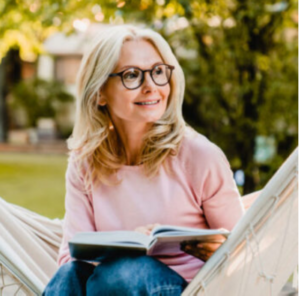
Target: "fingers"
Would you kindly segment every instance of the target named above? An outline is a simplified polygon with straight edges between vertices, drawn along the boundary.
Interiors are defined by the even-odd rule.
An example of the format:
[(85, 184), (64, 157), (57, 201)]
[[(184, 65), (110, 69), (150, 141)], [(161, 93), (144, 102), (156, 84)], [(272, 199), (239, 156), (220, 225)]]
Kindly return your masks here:
[(198, 241), (184, 241), (183, 244), (187, 245), (191, 244), (190, 245), (198, 246), (200, 248), (205, 249), (209, 251), (216, 251), (223, 243), (226, 239), (224, 236), (214, 236), (214, 237), (212, 240), (208, 241), (202, 241), (204, 242)]
[(214, 252), (215, 251), (221, 246), (223, 242), (219, 241), (207, 242), (189, 241), (185, 241), (181, 243), (182, 246), (191, 245), (189, 246), (194, 246), (198, 248), (203, 249), (205, 250)]
[(148, 235), (152, 232), (146, 227), (143, 226), (135, 228), (135, 230), (134, 231), (142, 233), (146, 235)]
[(207, 251), (203, 249), (200, 249), (196, 246), (187, 245), (181, 249), (188, 254), (189, 254), (203, 261), (207, 261), (213, 254), (214, 252)]
[(135, 231), (148, 235), (150, 235), (152, 230), (154, 230), (152, 229), (160, 225), (159, 223), (155, 223), (153, 224), (149, 224), (145, 226), (142, 226), (135, 228), (134, 232)]
[(153, 224), (148, 224), (144, 226), (141, 226), (146, 228), (150, 230), (151, 230), (157, 226), (161, 225), (159, 223), (155, 223)]
[(210, 243), (206, 242), (208, 243), (198, 243), (196, 246), (201, 249), (204, 249), (211, 252), (215, 252), (221, 245), (223, 243), (215, 242), (208, 242)]
[(202, 260), (203, 261), (207, 261), (213, 254), (222, 244), (223, 243), (222, 241), (208, 242), (189, 241), (185, 241), (181, 243), (181, 250)]
[(200, 249), (200, 248), (193, 246), (195, 247), (190, 246), (186, 246), (185, 250), (188, 252), (190, 252), (201, 255), (205, 256), (205, 255), (210, 257), (214, 252), (212, 251), (208, 251), (204, 249)]
[(86, 262), (91, 264), (93, 264), (91, 265), (97, 266), (101, 263), (98, 262)]

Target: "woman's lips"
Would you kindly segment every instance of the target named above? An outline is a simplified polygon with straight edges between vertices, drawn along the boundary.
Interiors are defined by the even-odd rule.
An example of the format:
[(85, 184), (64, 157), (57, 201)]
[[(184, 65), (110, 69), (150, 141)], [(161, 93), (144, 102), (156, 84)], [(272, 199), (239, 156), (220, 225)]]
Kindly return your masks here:
[(137, 106), (148, 107), (154, 106), (159, 104), (161, 100), (159, 99), (157, 100), (146, 101), (140, 102), (136, 102), (133, 104), (139, 105)]

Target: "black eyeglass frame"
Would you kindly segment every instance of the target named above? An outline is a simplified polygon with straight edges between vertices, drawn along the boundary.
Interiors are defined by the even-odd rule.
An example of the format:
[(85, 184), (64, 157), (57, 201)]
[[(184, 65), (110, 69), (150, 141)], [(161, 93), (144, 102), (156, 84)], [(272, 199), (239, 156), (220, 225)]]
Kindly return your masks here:
[[(130, 67), (122, 71), (117, 73), (113, 73), (109, 75), (109, 77), (113, 77), (120, 76), (121, 78), (122, 83), (125, 88), (132, 90), (139, 88), (143, 83), (145, 78), (145, 72), (149, 72), (152, 80), (155, 84), (159, 86), (163, 86), (169, 83), (172, 76), (172, 72), (175, 68), (175, 66), (170, 65), (162, 63), (156, 65), (151, 69), (149, 69), (143, 70), (138, 67)], [(137, 87), (133, 88), (128, 88), (125, 84), (123, 80), (123, 73), (130, 69), (137, 69), (141, 71), (142, 72), (142, 76), (140, 84)], [(152, 75), (152, 72), (155, 68), (156, 67), (161, 65), (164, 65), (169, 67), (170, 71), (171, 71), (170, 76), (167, 82), (163, 84), (160, 84), (156, 83)]]

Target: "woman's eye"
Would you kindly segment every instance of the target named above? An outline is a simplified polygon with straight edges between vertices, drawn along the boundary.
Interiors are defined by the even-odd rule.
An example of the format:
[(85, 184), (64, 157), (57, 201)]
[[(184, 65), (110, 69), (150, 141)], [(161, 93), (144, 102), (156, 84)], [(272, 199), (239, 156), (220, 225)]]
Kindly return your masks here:
[(139, 72), (134, 70), (135, 71), (130, 71), (126, 72), (123, 74), (123, 78), (128, 79), (134, 79), (138, 77), (139, 77)]
[(158, 69), (155, 69), (154, 73), (155, 75), (159, 75), (163, 73), (163, 70), (160, 68), (156, 68)]
[(135, 79), (139, 77), (140, 76), (140, 72), (136, 70), (132, 69), (134, 70), (130, 70), (130, 71), (124, 73), (123, 76), (125, 79)]

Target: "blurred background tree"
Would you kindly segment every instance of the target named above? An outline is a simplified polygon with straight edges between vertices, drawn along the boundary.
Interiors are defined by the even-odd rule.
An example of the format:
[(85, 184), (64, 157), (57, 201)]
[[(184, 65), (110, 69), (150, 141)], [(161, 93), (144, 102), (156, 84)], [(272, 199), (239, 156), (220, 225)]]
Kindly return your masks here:
[(61, 104), (73, 101), (74, 99), (72, 95), (65, 91), (64, 86), (61, 82), (55, 81), (47, 81), (37, 78), (29, 80), (21, 81), (12, 89), (12, 94), (10, 102), (10, 106), (14, 109), (21, 109), (25, 113), (26, 119), (26, 127), (37, 127), (37, 120), (42, 117), (49, 118), (55, 118), (56, 114), (58, 110), (61, 106)]
[[(297, 145), (297, 112), (298, 108), (297, 93), (297, 27), (298, 21), (297, 0), (282, 1), (222, 0), (217, 1), (157, 0), (123, 1), (119, 0), (103, 1), (62, 0), (58, 1), (16, 1), (0, 1), (0, 9), (2, 13), (0, 28), (0, 56), (4, 56), (10, 48), (16, 47), (20, 49), (20, 58), (33, 59), (43, 50), (41, 45), (45, 38), (58, 31), (62, 31), (69, 35), (74, 29), (74, 22), (78, 19), (83, 19), (87, 22), (99, 22), (115, 24), (124, 23), (139, 23), (152, 28), (159, 32), (167, 39), (183, 68), (186, 79), (186, 90), (183, 110), (186, 121), (192, 126), (222, 148), (229, 159), (234, 171), (241, 169), (245, 172), (245, 182), (243, 188), (243, 193), (251, 192), (262, 187), (287, 156)], [(268, 143), (273, 143), (275, 150), (262, 156), (257, 152), (261, 142), (268, 153)]]

